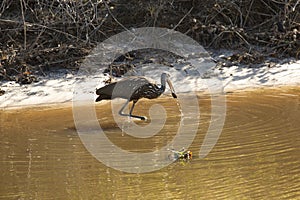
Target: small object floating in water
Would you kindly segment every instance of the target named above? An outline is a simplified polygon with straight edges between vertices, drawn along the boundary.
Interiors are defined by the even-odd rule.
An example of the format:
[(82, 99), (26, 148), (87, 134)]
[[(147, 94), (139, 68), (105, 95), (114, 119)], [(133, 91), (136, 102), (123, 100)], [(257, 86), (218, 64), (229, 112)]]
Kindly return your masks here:
[(182, 150), (177, 151), (173, 149), (169, 150), (171, 151), (171, 154), (168, 155), (168, 158), (175, 161), (176, 160), (186, 160), (184, 161), (191, 160), (192, 158), (192, 151), (186, 150), (185, 149), (185, 148), (180, 149)]

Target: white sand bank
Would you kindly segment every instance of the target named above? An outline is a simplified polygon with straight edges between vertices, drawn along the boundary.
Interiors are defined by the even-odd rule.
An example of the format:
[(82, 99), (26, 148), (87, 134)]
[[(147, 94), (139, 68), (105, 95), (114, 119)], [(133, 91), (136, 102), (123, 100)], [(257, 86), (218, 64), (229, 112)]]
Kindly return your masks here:
[[(195, 74), (191, 69), (189, 75), (185, 75), (174, 68), (170, 68), (160, 69), (156, 72), (150, 69), (137, 74), (149, 76), (159, 82), (160, 74), (162, 70), (170, 73), (173, 84), (177, 93), (196, 91), (205, 91), (212, 85), (207, 85), (208, 82), (213, 83), (217, 80), (221, 80), (225, 93), (248, 88), (285, 86), (289, 85), (293, 86), (300, 85), (300, 60), (288, 63), (271, 67), (260, 67), (256, 68), (235, 66), (218, 68), (219, 67), (212, 67), (208, 72), (200, 74)], [(8, 82), (0, 83), (0, 88), (5, 91), (4, 95), (0, 96), (0, 109), (5, 109), (15, 107), (38, 105), (55, 104), (70, 102), (72, 102), (74, 85), (83, 81), (90, 81), (91, 83), (84, 93), (89, 94), (89, 96), (95, 92), (95, 88), (104, 85), (103, 81), (108, 78), (101, 74), (99, 75), (92, 75), (88, 77), (84, 77), (66, 73), (51, 74), (47, 77), (41, 77), (39, 82), (27, 85), (21, 85), (12, 81)]]

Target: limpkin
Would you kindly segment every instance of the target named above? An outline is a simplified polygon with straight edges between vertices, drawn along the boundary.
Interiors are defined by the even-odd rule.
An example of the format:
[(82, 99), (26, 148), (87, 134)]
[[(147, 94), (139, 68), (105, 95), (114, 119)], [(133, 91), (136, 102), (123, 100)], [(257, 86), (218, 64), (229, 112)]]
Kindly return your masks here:
[[(96, 102), (103, 100), (110, 100), (116, 98), (120, 98), (127, 99), (127, 101), (118, 112), (122, 116), (127, 116), (140, 119), (142, 120), (146, 120), (146, 117), (134, 115), (132, 113), (135, 105), (139, 99), (144, 98), (152, 99), (157, 98), (165, 91), (167, 82), (169, 86), (173, 97), (173, 98), (177, 98), (175, 91), (172, 84), (170, 80), (170, 75), (166, 73), (161, 73), (161, 85), (157, 85), (146, 78), (140, 76), (127, 78), (117, 82), (112, 83), (96, 90), (96, 94), (99, 95), (96, 100)], [(122, 113), (124, 109), (130, 101), (133, 101), (132, 107), (130, 109), (129, 114)]]

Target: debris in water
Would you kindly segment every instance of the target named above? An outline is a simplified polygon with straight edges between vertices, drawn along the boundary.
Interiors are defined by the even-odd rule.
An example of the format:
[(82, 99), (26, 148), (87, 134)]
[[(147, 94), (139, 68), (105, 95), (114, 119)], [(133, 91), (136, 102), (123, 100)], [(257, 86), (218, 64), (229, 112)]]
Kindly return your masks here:
[(177, 151), (173, 149), (170, 150), (171, 152), (168, 156), (169, 159), (172, 160), (186, 160), (184, 161), (191, 160), (192, 158), (192, 151), (188, 150), (185, 150), (185, 148), (180, 149), (182, 150)]

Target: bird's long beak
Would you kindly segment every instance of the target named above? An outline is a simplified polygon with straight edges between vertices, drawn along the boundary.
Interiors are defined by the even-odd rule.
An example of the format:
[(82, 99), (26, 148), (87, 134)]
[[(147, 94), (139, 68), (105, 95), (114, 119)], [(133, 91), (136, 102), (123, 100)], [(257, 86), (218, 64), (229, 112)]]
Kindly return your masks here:
[(177, 98), (177, 94), (176, 96), (174, 88), (170, 80), (168, 79), (167, 78), (167, 82), (170, 88), (173, 98)]

